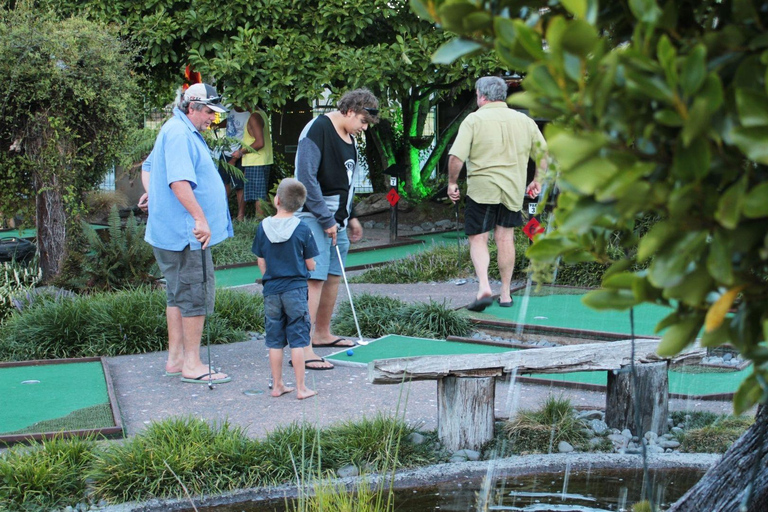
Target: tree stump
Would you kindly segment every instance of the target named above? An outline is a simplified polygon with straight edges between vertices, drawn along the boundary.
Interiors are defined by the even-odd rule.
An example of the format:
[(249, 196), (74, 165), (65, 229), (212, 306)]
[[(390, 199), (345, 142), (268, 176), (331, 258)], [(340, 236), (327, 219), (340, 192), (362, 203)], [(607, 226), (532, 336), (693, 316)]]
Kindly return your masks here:
[[(668, 374), (666, 361), (656, 363), (636, 364), (637, 383), (635, 387), (629, 365), (623, 366), (618, 373), (608, 372), (606, 407), (606, 422), (609, 427), (621, 430), (628, 429), (636, 436), (641, 437), (649, 430), (661, 435), (667, 431), (668, 403)], [(640, 426), (635, 424), (635, 407), (639, 408), (639, 414)]]
[(493, 438), (495, 417), (494, 411), (495, 393), (495, 377), (461, 377), (449, 376), (438, 380), (438, 434), (442, 443), (450, 450), (470, 449), (477, 450)]

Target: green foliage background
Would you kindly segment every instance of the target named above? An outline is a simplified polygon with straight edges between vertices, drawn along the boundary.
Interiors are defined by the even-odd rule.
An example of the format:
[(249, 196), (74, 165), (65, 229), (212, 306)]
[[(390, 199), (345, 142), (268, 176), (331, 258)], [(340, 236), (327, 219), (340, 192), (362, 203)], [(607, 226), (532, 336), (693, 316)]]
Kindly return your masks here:
[[(508, 102), (554, 120), (544, 132), (554, 161), (549, 178), (560, 187), (551, 231), (537, 240), (527, 254), (541, 270), (561, 259), (565, 263), (596, 261), (612, 264), (603, 280), (603, 288), (584, 299), (592, 308), (625, 309), (646, 301), (674, 306), (675, 311), (657, 326), (664, 335), (659, 350), (663, 356), (677, 353), (693, 342), (702, 327), (706, 329), (701, 343), (708, 348), (729, 342), (755, 363), (753, 374), (747, 378), (733, 399), (737, 413), (768, 400), (768, 218), (768, 44), (768, 14), (763, 3), (749, 0), (666, 1), (640, 0), (608, 2), (577, 0), (544, 2), (511, 0), (482, 5), (466, 0), (411, 0), (416, 12), (461, 35), (440, 49), (432, 58), (450, 60), (491, 47), (507, 65), (525, 70), (524, 93), (513, 95)], [(662, 220), (640, 237), (633, 233), (636, 222), (649, 214)], [(609, 240), (618, 232), (625, 250), (624, 256), (608, 254)]]

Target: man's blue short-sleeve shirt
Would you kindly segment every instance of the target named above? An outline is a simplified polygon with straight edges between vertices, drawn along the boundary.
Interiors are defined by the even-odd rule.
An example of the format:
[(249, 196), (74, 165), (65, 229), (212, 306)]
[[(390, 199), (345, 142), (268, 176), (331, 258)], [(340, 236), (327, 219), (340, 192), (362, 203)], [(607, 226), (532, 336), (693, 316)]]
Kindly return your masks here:
[(188, 244), (192, 250), (200, 249), (201, 245), (191, 233), (196, 222), (176, 197), (171, 188), (172, 182), (185, 181), (190, 183), (196, 198), (206, 217), (211, 233), (210, 247), (233, 235), (225, 188), (216, 168), (208, 147), (202, 136), (181, 110), (174, 108), (174, 116), (163, 125), (150, 155), (142, 166), (142, 170), (150, 172), (148, 218), (145, 240), (154, 247), (167, 250), (182, 251)]

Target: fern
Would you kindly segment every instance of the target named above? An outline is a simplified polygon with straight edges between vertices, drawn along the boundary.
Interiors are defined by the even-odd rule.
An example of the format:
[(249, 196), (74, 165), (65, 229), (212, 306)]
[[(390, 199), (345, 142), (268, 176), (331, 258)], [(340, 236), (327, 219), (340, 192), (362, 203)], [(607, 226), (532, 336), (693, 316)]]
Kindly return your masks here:
[(139, 225), (131, 212), (123, 229), (117, 207), (113, 207), (110, 212), (106, 237), (84, 222), (83, 229), (89, 247), (84, 258), (83, 269), (88, 279), (88, 286), (97, 289), (124, 289), (154, 282), (155, 262), (151, 247), (143, 240), (144, 226)]

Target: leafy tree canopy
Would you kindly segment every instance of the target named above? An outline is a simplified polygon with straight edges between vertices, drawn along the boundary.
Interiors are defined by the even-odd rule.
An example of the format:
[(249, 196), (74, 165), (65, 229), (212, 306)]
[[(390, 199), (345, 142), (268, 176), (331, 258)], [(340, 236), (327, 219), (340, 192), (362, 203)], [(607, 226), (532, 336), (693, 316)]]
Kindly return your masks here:
[[(79, 12), (100, 20), (117, 24), (124, 35), (129, 36), (141, 50), (140, 68), (150, 78), (156, 93), (167, 91), (181, 83), (183, 67), (189, 63), (208, 80), (214, 77), (231, 102), (245, 106), (257, 101), (267, 110), (278, 111), (290, 100), (320, 98), (327, 87), (335, 97), (348, 89), (365, 86), (379, 96), (384, 106), (397, 104), (402, 110), (402, 122), (398, 122), (393, 137), (386, 134), (375, 140), (384, 167), (399, 162), (412, 171), (408, 175), (419, 195), (428, 193), (422, 182), (435, 169), (436, 159), (422, 169), (412, 162), (412, 154), (419, 152), (410, 142), (418, 144), (423, 132), (425, 115), (433, 104), (471, 87), (478, 76), (503, 70), (495, 55), (485, 55), (449, 66), (433, 64), (430, 55), (449, 38), (446, 33), (414, 15), (405, 0), (234, 0), (223, 4), (210, 1), (142, 0), (90, 1), (48, 0), (61, 12)], [(168, 95), (163, 93), (147, 99), (167, 102)]]

